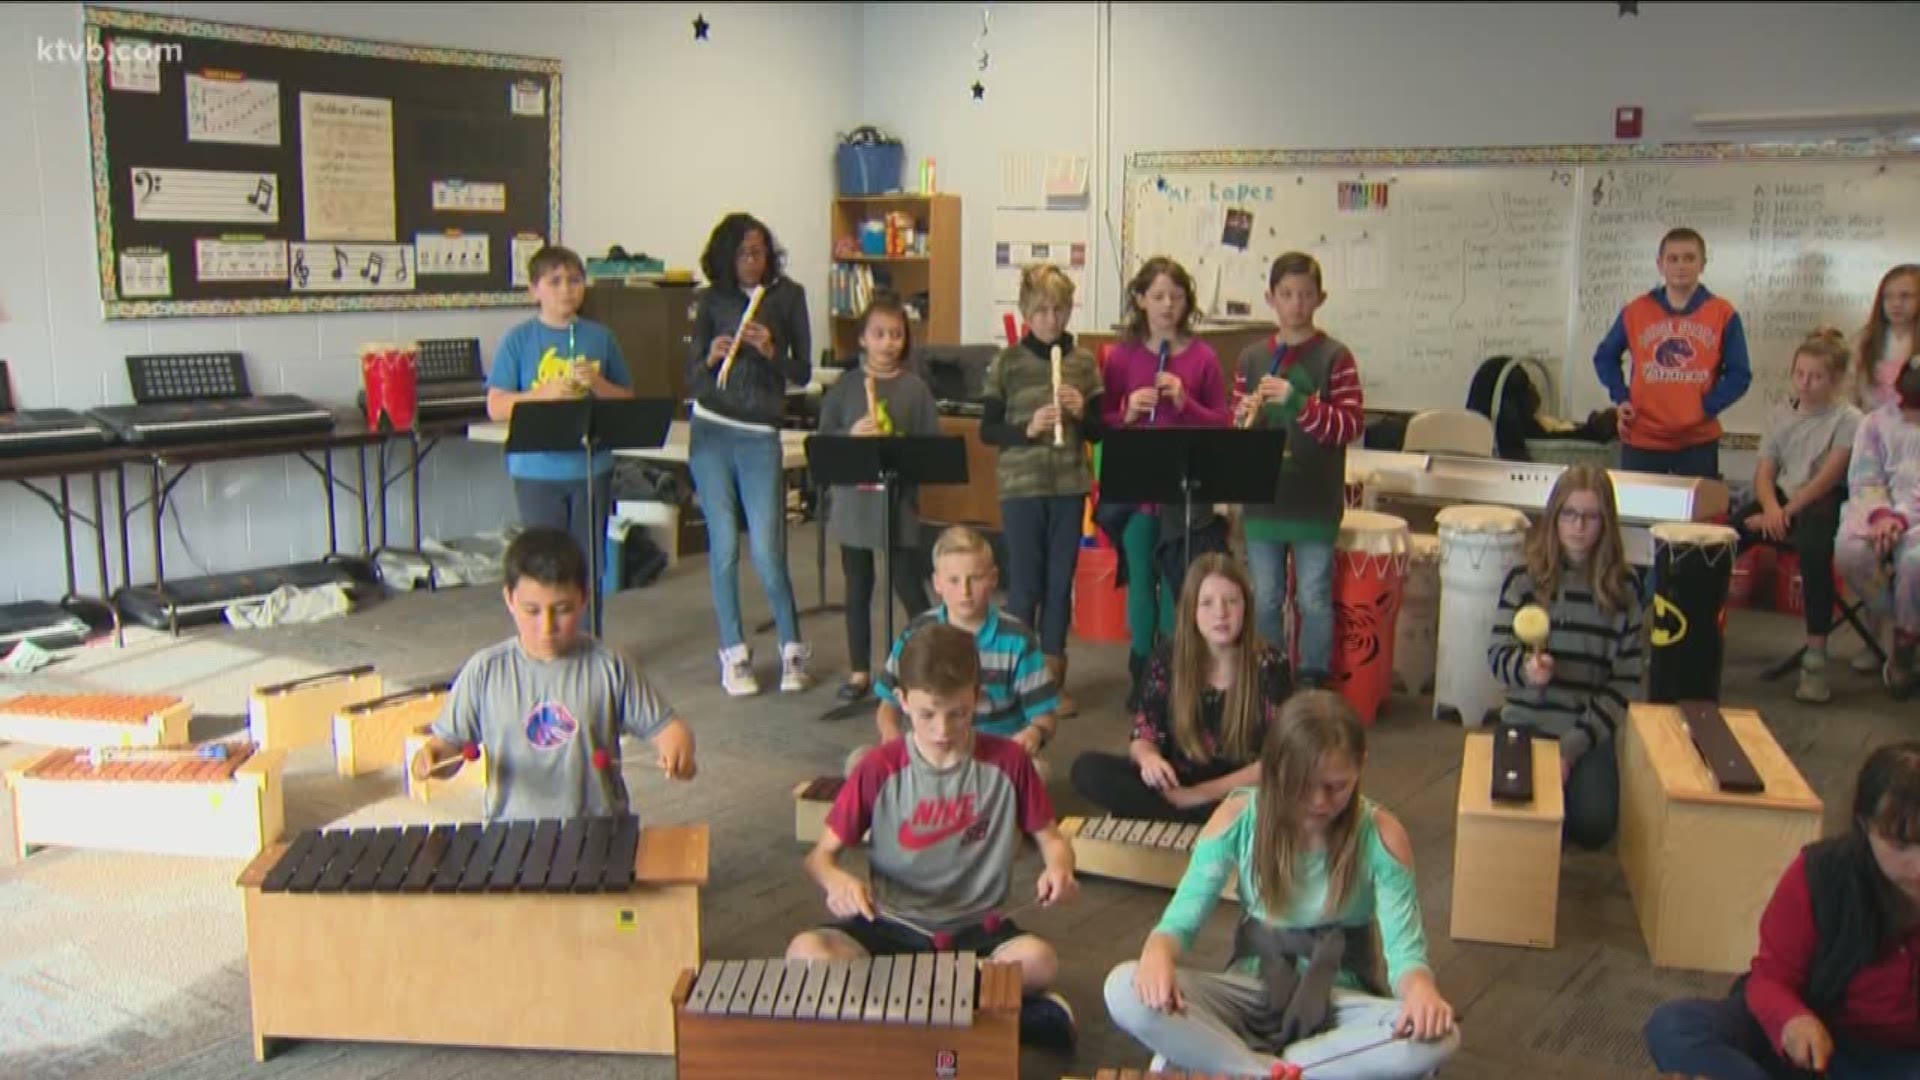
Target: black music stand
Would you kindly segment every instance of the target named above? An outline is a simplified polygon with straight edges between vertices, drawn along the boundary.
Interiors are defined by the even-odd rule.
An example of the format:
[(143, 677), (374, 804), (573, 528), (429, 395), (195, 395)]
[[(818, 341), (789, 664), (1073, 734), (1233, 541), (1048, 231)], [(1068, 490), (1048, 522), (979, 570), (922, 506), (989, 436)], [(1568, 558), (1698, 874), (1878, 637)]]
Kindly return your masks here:
[[(523, 401), (515, 405), (510, 418), (506, 452), (584, 450), (588, 461), (585, 484), (590, 533), (597, 522), (593, 457), (599, 452), (626, 449), (656, 449), (663, 446), (671, 427), (676, 402), (669, 399), (600, 399), (588, 398), (551, 401)], [(592, 634), (601, 636), (600, 555), (606, 542), (604, 534), (588, 536), (587, 553), (589, 560), (588, 600), (590, 605)]]
[(1103, 502), (1177, 504), (1183, 508), (1183, 567), (1190, 566), (1194, 502), (1261, 504), (1273, 502), (1288, 434), (1284, 428), (1120, 428), (1107, 431), (1103, 437), (1099, 483)]
[(911, 436), (877, 437), (841, 435), (812, 435), (805, 442), (810, 474), (823, 489), (841, 485), (880, 485), (886, 512), (883, 516), (885, 629), (883, 651), (891, 649), (894, 637), (892, 583), (893, 562), (892, 527), (896, 483), (918, 486), (965, 484), (969, 478), (964, 438), (956, 436)]

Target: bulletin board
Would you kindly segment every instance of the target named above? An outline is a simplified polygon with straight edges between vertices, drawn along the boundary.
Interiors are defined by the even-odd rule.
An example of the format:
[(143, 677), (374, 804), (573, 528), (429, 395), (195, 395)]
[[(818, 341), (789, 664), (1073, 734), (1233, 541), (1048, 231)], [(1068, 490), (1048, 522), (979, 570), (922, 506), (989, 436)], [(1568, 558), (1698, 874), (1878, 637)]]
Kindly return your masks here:
[(1705, 235), (1708, 257), (1702, 283), (1740, 311), (1753, 367), (1753, 388), (1721, 418), (1730, 434), (1757, 435), (1790, 391), (1791, 353), (1807, 333), (1824, 322), (1856, 335), (1884, 271), (1920, 252), (1920, 153), (1882, 139), (1812, 143), (1165, 152), (1133, 153), (1126, 164), (1123, 257), (1129, 275), (1151, 255), (1174, 256), (1195, 276), (1199, 309), (1217, 319), (1272, 317), (1263, 295), (1272, 258), (1291, 249), (1315, 255), (1323, 269), (1328, 300), (1315, 321), (1355, 351), (1368, 407), (1412, 410), (1463, 405), (1478, 364), (1495, 355), (1534, 355), (1556, 379), (1561, 415), (1576, 418), (1608, 403), (1592, 358), (1623, 303), (1659, 285), (1655, 252), (1667, 228), (1688, 225)]
[(87, 85), (99, 279), (107, 319), (484, 307), (525, 304), (526, 260), (559, 231), (561, 65), (553, 60), (339, 38), (87, 6)]

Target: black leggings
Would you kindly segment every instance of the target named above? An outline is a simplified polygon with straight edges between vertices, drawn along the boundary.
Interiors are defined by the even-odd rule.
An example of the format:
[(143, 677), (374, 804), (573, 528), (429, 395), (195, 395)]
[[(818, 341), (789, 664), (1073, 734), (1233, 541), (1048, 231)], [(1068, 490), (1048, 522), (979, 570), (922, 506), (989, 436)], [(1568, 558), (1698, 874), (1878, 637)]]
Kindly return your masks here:
[[(1806, 633), (1810, 636), (1826, 636), (1832, 629), (1837, 598), (1834, 581), (1834, 553), (1842, 506), (1841, 490), (1837, 489), (1802, 510), (1793, 518), (1788, 538), (1799, 559), (1803, 588), (1803, 604)], [(1748, 517), (1762, 511), (1757, 501), (1739, 509), (1731, 518), (1743, 545), (1772, 542), (1748, 530), (1745, 523)], [(1784, 493), (1777, 493), (1777, 501), (1784, 505), (1787, 499)]]
[(1138, 766), (1126, 755), (1089, 751), (1078, 756), (1072, 764), (1070, 777), (1073, 788), (1082, 796), (1117, 818), (1204, 824), (1216, 807), (1216, 803), (1185, 810), (1175, 807), (1142, 780)]
[[(875, 582), (875, 550), (842, 546), (842, 564), (846, 587), (845, 611), (850, 671), (870, 674), (872, 661), (871, 607)], [(929, 609), (930, 603), (927, 592), (928, 575), (922, 563), (922, 553), (918, 548), (896, 547), (893, 552), (893, 588), (909, 619)], [(904, 629), (903, 620), (896, 624), (896, 629)]]

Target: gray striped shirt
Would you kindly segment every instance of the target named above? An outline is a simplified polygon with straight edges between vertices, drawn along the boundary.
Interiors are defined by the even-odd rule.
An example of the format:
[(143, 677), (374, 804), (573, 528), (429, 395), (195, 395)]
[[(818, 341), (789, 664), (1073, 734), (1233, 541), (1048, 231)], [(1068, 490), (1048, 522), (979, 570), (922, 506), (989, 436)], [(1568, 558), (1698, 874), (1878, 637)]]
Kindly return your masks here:
[[(1525, 565), (1511, 569), (1503, 585), (1487, 656), (1492, 672), (1508, 690), (1501, 721), (1530, 727), (1559, 740), (1562, 759), (1570, 765), (1594, 745), (1613, 736), (1626, 715), (1629, 700), (1640, 696), (1644, 671), (1643, 610), (1635, 590), (1635, 601), (1626, 611), (1603, 612), (1583, 577), (1564, 576), (1554, 596), (1538, 596)], [(1544, 688), (1528, 686), (1524, 671), (1527, 649), (1513, 633), (1513, 617), (1521, 607), (1536, 603), (1548, 610), (1552, 626), (1545, 649), (1555, 662), (1552, 681)]]

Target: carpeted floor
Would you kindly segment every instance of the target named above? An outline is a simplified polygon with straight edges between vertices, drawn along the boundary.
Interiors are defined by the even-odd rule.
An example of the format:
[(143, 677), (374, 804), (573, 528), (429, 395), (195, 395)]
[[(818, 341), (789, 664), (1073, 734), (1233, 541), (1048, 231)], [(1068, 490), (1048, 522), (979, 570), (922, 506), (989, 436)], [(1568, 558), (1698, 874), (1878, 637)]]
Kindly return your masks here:
[[(517, 1080), (526, 1076), (663, 1078), (674, 1074), (670, 1059), (376, 1045), (298, 1044), (263, 1065), (253, 1062), (237, 860), (186, 859), (52, 849), (0, 870), (0, 1076), (56, 1080), (257, 1078), (264, 1080)], [(1534, 950), (1456, 943), (1447, 937), (1460, 729), (1430, 720), (1427, 700), (1399, 695), (1374, 729), (1366, 790), (1401, 816), (1413, 837), (1431, 955), (1442, 991), (1464, 1014), (1464, 1047), (1444, 1076), (1480, 1080), (1555, 1076), (1577, 1080), (1652, 1075), (1638, 1033), (1650, 1008), (1670, 996), (1723, 993), (1728, 978), (1652, 969), (1614, 854), (1568, 853), (1563, 864), (1557, 948)], [(839, 615), (807, 618), (820, 684), (807, 694), (777, 695), (777, 646), (768, 632), (754, 638), (765, 695), (733, 702), (717, 686), (705, 561), (695, 558), (649, 588), (617, 595), (608, 608), (608, 640), (633, 652), (698, 732), (700, 777), (670, 788), (635, 755), (627, 778), (648, 821), (708, 823), (712, 831), (712, 881), (703, 896), (704, 950), (709, 957), (778, 956), (793, 933), (826, 917), (821, 898), (802, 873), (789, 792), (796, 781), (837, 771), (848, 749), (873, 737), (870, 714), (823, 722), (846, 661)], [(89, 647), (32, 676), (0, 678), (0, 692), (164, 689), (195, 705), (195, 737), (221, 735), (238, 727), (250, 687), (352, 663), (376, 662), (391, 685), (443, 676), (512, 629), (493, 586), (401, 595), (331, 623), (240, 633), (217, 628), (173, 638), (135, 631), (124, 649)], [(1893, 707), (1873, 682), (1835, 665), (1836, 702), (1817, 709), (1790, 700), (1791, 680), (1761, 685), (1756, 673), (1796, 644), (1797, 620), (1767, 613), (1735, 613), (1725, 683), (1729, 702), (1758, 708), (1827, 805), (1830, 824), (1868, 747), (1916, 731), (1914, 706)], [(1023, 1057), (1024, 1080), (1090, 1075), (1099, 1066), (1143, 1067), (1148, 1055), (1107, 1021), (1099, 989), (1112, 965), (1133, 958), (1168, 898), (1160, 891), (1084, 877), (1078, 902), (1058, 910), (1023, 913), (1020, 922), (1054, 942), (1063, 956), (1062, 988), (1079, 1012), (1083, 1041), (1072, 1057), (1030, 1050)], [(323, 748), (295, 753), (286, 776), (287, 828), (472, 819), (479, 808), (474, 796), (423, 805), (403, 798), (398, 774), (338, 779)], [(1059, 812), (1087, 812), (1063, 778), (1081, 749), (1124, 747), (1124, 652), (1118, 645), (1077, 645), (1072, 680), (1083, 710), (1051, 750)], [(811, 528), (794, 536), (793, 570), (803, 601), (816, 596)], [(1232, 917), (1223, 907), (1203, 936), (1196, 963), (1223, 960)], [(766, 615), (757, 583), (744, 567), (742, 595), (752, 623)], [(1029, 849), (1015, 872), (1016, 891), (1029, 888), (1039, 861)], [(0, 765), (36, 754), (36, 749), (0, 745)], [(789, 1075), (832, 1075), (831, 1066), (796, 1063)]]

